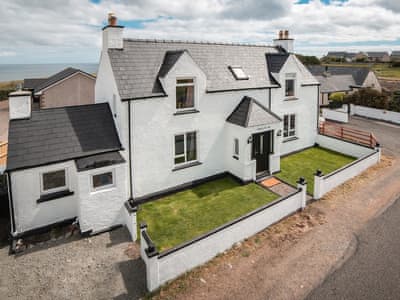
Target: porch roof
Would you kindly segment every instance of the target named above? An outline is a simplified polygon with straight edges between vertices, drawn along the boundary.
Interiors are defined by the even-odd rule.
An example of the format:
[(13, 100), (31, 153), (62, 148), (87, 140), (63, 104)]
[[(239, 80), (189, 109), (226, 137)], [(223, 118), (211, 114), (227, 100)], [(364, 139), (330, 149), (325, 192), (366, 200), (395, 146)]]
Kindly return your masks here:
[(252, 97), (245, 96), (227, 119), (227, 122), (246, 128), (251, 127), (263, 125), (267, 125), (281, 122), (282, 119), (260, 103)]

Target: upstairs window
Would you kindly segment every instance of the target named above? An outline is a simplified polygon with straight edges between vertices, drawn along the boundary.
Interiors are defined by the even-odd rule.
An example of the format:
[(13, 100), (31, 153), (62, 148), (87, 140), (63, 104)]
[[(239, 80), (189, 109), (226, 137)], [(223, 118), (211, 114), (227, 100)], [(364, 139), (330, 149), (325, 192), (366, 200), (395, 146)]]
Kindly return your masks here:
[(194, 96), (194, 92), (195, 88), (194, 83), (194, 79), (177, 79), (176, 84), (176, 108), (177, 110), (188, 109), (193, 109), (195, 105), (194, 104), (195, 101)]
[(284, 139), (288, 139), (296, 136), (296, 115), (294, 114), (287, 114), (289, 115), (284, 115), (284, 126), (283, 135)]
[(189, 162), (196, 161), (197, 159), (197, 141), (196, 132), (189, 132), (184, 134), (175, 135), (174, 148), (174, 161), (175, 165), (177, 165)]
[(285, 87), (285, 96), (288, 97), (294, 97), (295, 95), (295, 82), (296, 74), (286, 74)]
[(245, 80), (249, 79), (249, 78), (245, 73), (242, 68), (243, 67), (237, 66), (230, 66), (229, 68), (233, 74), (235, 78), (235, 79), (240, 80)]

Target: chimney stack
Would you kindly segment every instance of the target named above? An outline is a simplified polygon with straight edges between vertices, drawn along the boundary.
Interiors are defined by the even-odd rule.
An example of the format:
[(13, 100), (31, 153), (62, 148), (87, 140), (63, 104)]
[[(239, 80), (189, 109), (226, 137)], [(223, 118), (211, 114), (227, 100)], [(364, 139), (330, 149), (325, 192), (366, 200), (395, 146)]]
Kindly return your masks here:
[(294, 51), (294, 39), (289, 38), (289, 30), (280, 30), (279, 32), (278, 39), (274, 39), (274, 45), (277, 47), (283, 48), (286, 52), (291, 53), (295, 52)]
[(102, 49), (103, 51), (107, 51), (109, 49), (123, 49), (123, 32), (124, 26), (122, 26), (118, 25), (117, 18), (115, 14), (113, 13), (109, 13), (108, 16), (108, 23), (103, 29), (103, 45)]
[(9, 116), (10, 120), (21, 119), (29, 119), (31, 116), (31, 104), (32, 100), (31, 93), (30, 91), (16, 90), (18, 91), (13, 92), (8, 95), (9, 99)]

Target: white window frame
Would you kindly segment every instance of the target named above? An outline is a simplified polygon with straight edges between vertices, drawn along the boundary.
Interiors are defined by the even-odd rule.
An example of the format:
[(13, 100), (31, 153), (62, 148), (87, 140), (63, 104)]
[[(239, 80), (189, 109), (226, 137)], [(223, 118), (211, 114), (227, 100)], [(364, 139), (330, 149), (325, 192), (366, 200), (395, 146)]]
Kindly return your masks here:
[[(180, 112), (183, 111), (192, 110), (196, 109), (197, 105), (197, 97), (196, 78), (194, 77), (177, 77), (175, 83), (175, 92), (176, 94), (176, 90), (178, 87), (182, 87), (193, 86), (193, 107), (182, 108), (178, 108), (176, 107), (177, 101), (177, 95), (175, 94), (175, 109)], [(191, 80), (194, 82), (190, 83), (179, 83), (178, 85), (178, 80)]]
[[(236, 80), (248, 80), (249, 78), (250, 77), (246, 74), (241, 66), (229, 66), (229, 68), (233, 74)], [(241, 72), (243, 74), (238, 74)]]
[[(199, 161), (199, 153), (198, 149), (199, 141), (199, 135), (198, 131), (194, 130), (185, 132), (181, 133), (178, 133), (173, 135), (173, 162), (174, 166), (180, 166), (192, 163), (198, 161)], [(186, 152), (187, 141), (186, 134), (191, 133), (193, 133), (194, 132), (196, 136), (196, 159), (189, 161), (187, 161), (187, 150)], [(182, 154), (176, 155), (176, 148), (175, 141), (175, 137), (181, 135), (185, 136), (184, 137), (184, 153)], [(185, 161), (181, 163), (175, 163), (175, 159), (178, 158), (180, 158), (183, 157), (185, 158)]]
[[(40, 172), (40, 189), (41, 195), (45, 195), (54, 193), (66, 190), (70, 189), (69, 188), (69, 183), (68, 168), (58, 168), (60, 169), (48, 170), (49, 171)], [(64, 171), (65, 177), (65, 185), (61, 187), (54, 188), (46, 190), (44, 190), (44, 184), (43, 175), (49, 173), (57, 172), (59, 171)]]
[[(283, 125), (284, 127), (284, 119), (286, 115), (288, 118), (288, 127), (287, 131), (288, 135), (289, 136), (285, 137), (285, 128), (283, 127), (283, 136), (284, 140), (288, 140), (297, 137), (297, 115), (294, 113), (288, 113), (290, 114), (285, 114), (283, 117)], [(294, 116), (294, 129), (290, 129), (291, 125), (291, 116)], [(290, 135), (291, 131), (293, 134), (294, 135)]]
[[(105, 170), (91, 173), (90, 176), (90, 187), (92, 192), (95, 192), (109, 190), (116, 187), (115, 178), (115, 169), (111, 169), (109, 170)], [(95, 188), (93, 182), (93, 177), (97, 175), (105, 174), (106, 173), (112, 173), (112, 184), (110, 184), (102, 186)]]
[[(239, 158), (240, 154), (240, 142), (238, 138), (234, 138), (233, 141), (233, 155), (235, 158)], [(236, 147), (236, 142), (237, 144), (237, 149)], [(236, 151), (237, 150), (237, 153)]]

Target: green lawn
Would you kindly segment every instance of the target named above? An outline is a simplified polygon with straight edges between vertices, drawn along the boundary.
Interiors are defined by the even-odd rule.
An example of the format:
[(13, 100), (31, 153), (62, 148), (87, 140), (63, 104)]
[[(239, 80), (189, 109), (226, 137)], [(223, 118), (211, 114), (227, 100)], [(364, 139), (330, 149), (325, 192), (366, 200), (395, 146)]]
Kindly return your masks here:
[(240, 185), (233, 179), (229, 177), (225, 177), (163, 198), (155, 201), (144, 204), (139, 207), (138, 216), (139, 222), (146, 222), (148, 226), (148, 232), (159, 251), (162, 251), (171, 248), (196, 237), (237, 218), (262, 206), (278, 198), (276, 194), (268, 191), (253, 183), (245, 185)]
[(307, 191), (309, 194), (313, 194), (314, 182), (314, 174), (318, 168), (325, 174), (328, 174), (350, 163), (356, 159), (333, 151), (318, 147), (314, 147), (298, 153), (281, 158), (281, 172), (276, 175), (279, 178), (296, 186), (296, 183), (300, 177), (304, 177), (307, 182)]
[(359, 67), (363, 67), (372, 68), (375, 72), (378, 77), (396, 78), (400, 78), (400, 67), (393, 67), (388, 63), (329, 63), (331, 64), (326, 64), (324, 65), (333, 66), (338, 66)]

